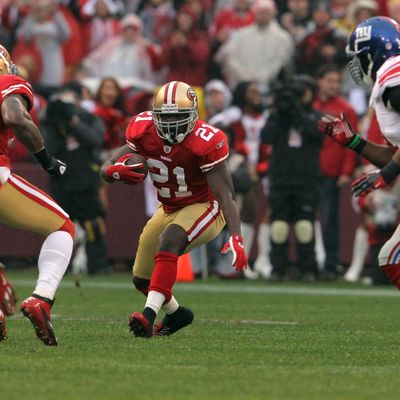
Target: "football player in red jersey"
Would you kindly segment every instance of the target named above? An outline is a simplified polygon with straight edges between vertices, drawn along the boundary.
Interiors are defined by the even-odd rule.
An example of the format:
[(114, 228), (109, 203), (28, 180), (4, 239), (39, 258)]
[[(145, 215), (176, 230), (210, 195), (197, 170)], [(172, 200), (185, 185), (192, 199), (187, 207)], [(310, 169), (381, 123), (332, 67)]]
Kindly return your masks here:
[[(32, 121), (29, 112), (32, 106), (32, 89), (28, 82), (17, 76), (17, 68), (13, 63), (6, 49), (0, 44), (0, 222), (13, 227), (42, 234), (46, 237), (41, 249), (38, 260), (39, 275), (36, 286), (31, 296), (22, 302), (20, 308), (23, 313), (32, 323), (35, 329), (37, 337), (47, 345), (57, 345), (57, 340), (51, 323), (50, 312), (58, 285), (68, 266), (73, 247), (74, 227), (68, 216), (56, 203), (51, 197), (25, 180), (13, 173), (8, 155), (8, 145), (15, 137), (27, 147), (49, 174), (58, 177), (64, 174), (66, 167), (64, 163), (50, 155), (45, 147), (42, 136), (38, 128)], [(0, 307), (5, 315), (11, 309), (4, 306), (9, 304), (10, 285), (3, 281), (0, 287)], [(0, 339), (6, 337), (4, 318), (1, 323)], [(2, 280), (7, 278), (3, 272)]]
[[(126, 165), (125, 161), (135, 152), (145, 157), (153, 183), (157, 190), (160, 206), (144, 228), (139, 240), (139, 244), (133, 268), (133, 282), (136, 288), (148, 297), (143, 311), (133, 313), (128, 324), (136, 337), (150, 337), (154, 335), (169, 335), (191, 323), (193, 319), (192, 310), (180, 306), (172, 294), (172, 288), (176, 278), (178, 257), (195, 247), (213, 239), (219, 234), (226, 222), (231, 236), (221, 251), (226, 253), (230, 249), (233, 253), (233, 267), (237, 270), (242, 270), (247, 267), (247, 259), (240, 231), (240, 220), (235, 201), (232, 181), (226, 162), (229, 152), (226, 136), (222, 131), (198, 119), (197, 96), (193, 89), (184, 82), (172, 81), (161, 87), (155, 95), (152, 112), (143, 112), (132, 119), (126, 131), (126, 145), (122, 147), (103, 166), (103, 177), (110, 182), (118, 180), (133, 184), (144, 180), (144, 175), (137, 172), (143, 165)], [(161, 308), (166, 314), (165, 318), (153, 327), (154, 320)]]

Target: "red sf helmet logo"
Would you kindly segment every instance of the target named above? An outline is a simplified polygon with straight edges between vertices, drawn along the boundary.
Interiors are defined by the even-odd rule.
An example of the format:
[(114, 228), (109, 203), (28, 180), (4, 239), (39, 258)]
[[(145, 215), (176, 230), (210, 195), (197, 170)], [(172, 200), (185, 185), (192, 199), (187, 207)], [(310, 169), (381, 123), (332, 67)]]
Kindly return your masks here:
[(197, 96), (196, 95), (195, 91), (191, 88), (190, 87), (187, 91), (187, 96), (189, 99), (190, 100), (194, 102), (195, 101)]

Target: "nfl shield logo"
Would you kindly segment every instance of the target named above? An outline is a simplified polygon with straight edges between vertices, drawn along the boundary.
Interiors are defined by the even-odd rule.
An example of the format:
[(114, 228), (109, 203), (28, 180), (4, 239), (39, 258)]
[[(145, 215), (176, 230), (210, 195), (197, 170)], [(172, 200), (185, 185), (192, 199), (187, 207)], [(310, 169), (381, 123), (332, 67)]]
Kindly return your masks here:
[(171, 146), (164, 145), (163, 149), (166, 154), (170, 153), (171, 149)]

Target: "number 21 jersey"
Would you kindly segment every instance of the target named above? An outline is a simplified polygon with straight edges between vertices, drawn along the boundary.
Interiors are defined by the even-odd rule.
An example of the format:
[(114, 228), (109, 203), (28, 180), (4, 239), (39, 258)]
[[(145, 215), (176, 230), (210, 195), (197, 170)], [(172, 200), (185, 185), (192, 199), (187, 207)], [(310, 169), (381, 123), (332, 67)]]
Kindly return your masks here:
[(157, 133), (151, 112), (143, 112), (132, 119), (126, 130), (126, 140), (129, 147), (134, 151), (146, 158), (150, 176), (158, 192), (158, 199), (163, 204), (165, 212), (172, 213), (190, 204), (206, 202), (215, 199), (208, 184), (205, 174), (228, 157), (229, 153), (226, 135), (220, 130), (207, 124), (203, 121), (198, 120), (192, 132), (180, 143), (172, 145), (162, 139)]

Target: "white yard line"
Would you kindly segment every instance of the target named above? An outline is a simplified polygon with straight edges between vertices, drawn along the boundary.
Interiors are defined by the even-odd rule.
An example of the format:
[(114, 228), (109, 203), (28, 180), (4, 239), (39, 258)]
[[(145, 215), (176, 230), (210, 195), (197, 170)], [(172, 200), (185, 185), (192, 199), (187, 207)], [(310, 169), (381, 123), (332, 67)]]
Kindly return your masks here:
[[(368, 288), (364, 289), (350, 288), (327, 288), (307, 286), (300, 287), (282, 286), (257, 286), (245, 284), (238, 285), (235, 283), (231, 285), (209, 284), (201, 283), (197, 284), (177, 283), (173, 289), (182, 292), (216, 293), (261, 294), (279, 294), (294, 295), (317, 296), (333, 296), (340, 297), (344, 296), (351, 297), (398, 297), (400, 300), (400, 295), (399, 291), (393, 288), (384, 289)], [(119, 290), (123, 289), (130, 290), (134, 290), (133, 285), (129, 282), (105, 282), (85, 281), (84, 278), (81, 282), (81, 289), (106, 289)], [(34, 287), (36, 281), (23, 279), (15, 279), (11, 281), (17, 286)], [(69, 288), (75, 288), (75, 283), (71, 281), (63, 281), (60, 287)]]
[[(243, 325), (241, 324), (250, 325), (296, 325), (299, 323), (296, 321), (266, 320), (241, 320), (233, 319), (235, 320), (217, 319), (206, 319), (195, 319), (196, 323), (224, 324), (235, 325)], [(126, 318), (116, 318), (77, 316), (71, 316), (60, 314), (51, 314), (52, 320), (61, 319), (65, 321), (79, 321), (100, 322), (104, 322), (114, 324), (121, 321), (125, 321)], [(20, 313), (17, 313), (12, 316), (8, 317), (8, 319), (13, 320), (22, 320), (26, 318)]]
[(296, 325), (299, 323), (296, 321), (291, 321), (269, 320), (234, 320), (212, 319), (199, 319), (195, 321), (197, 321), (205, 323), (224, 324), (239, 325), (237, 324), (256, 325)]

